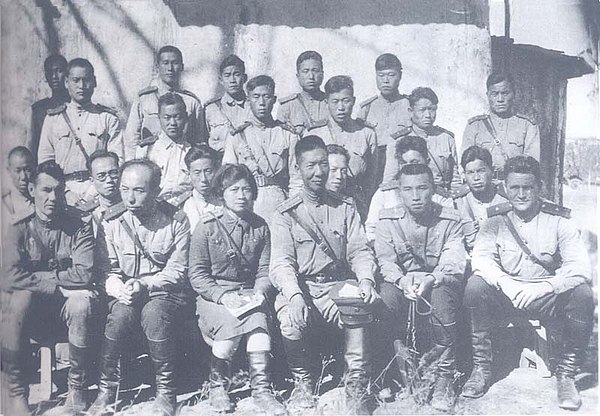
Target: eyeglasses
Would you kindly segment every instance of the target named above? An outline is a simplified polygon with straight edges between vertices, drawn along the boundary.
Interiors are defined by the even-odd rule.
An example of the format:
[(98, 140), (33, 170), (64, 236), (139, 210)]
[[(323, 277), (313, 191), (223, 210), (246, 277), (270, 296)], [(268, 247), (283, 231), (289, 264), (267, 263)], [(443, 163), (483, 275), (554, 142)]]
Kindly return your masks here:
[(101, 172), (95, 175), (95, 178), (100, 181), (103, 182), (109, 177), (113, 179), (118, 179), (119, 175), (119, 171), (117, 170), (110, 170), (112, 171), (105, 172)]

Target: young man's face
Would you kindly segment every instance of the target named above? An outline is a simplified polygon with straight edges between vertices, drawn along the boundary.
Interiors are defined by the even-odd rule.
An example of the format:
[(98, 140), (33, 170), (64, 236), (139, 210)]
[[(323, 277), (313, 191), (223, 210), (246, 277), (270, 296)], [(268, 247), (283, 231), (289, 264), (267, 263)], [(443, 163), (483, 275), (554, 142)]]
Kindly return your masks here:
[(405, 174), (400, 176), (400, 191), (402, 200), (404, 205), (412, 215), (419, 216), (427, 210), (431, 203), (434, 192), (434, 187), (429, 175), (425, 174), (413, 175), (407, 175)]
[(135, 165), (127, 168), (122, 173), (120, 187), (121, 196), (126, 208), (137, 216), (146, 215), (151, 211), (155, 204), (155, 199), (160, 192), (160, 188), (151, 186), (152, 179), (151, 176), (151, 170), (145, 166)]
[(341, 91), (329, 94), (327, 100), (327, 105), (331, 116), (337, 123), (341, 123), (345, 122), (351, 118), (352, 111), (355, 101), (355, 97), (350, 89), (343, 89)]
[(179, 83), (181, 75), (184, 69), (184, 65), (181, 59), (177, 53), (173, 52), (164, 52), (160, 55), (158, 64), (159, 76), (161, 80), (165, 83), (170, 86), (175, 86)]
[(162, 105), (159, 110), (159, 119), (162, 129), (169, 138), (176, 141), (180, 139), (183, 135), (183, 134), (187, 120), (187, 115), (185, 107), (179, 104), (170, 104), (166, 105)]
[(41, 218), (45, 220), (54, 218), (57, 214), (64, 200), (64, 182), (59, 181), (47, 174), (41, 172), (38, 176), (35, 184), (31, 183), (29, 186), (30, 193), (34, 200), (34, 204), (37, 215)]
[(400, 158), (399, 163), (400, 167), (407, 164), (422, 164), (427, 165), (428, 161), (419, 151), (415, 150), (409, 149), (402, 154)]
[(98, 194), (108, 199), (113, 199), (118, 192), (119, 167), (117, 161), (110, 157), (101, 157), (93, 161), (91, 165), (91, 180)]
[(204, 196), (207, 195), (210, 189), (212, 180), (214, 178), (215, 172), (213, 161), (207, 158), (201, 158), (194, 161), (190, 164), (190, 179), (195, 190)]
[(490, 108), (492, 112), (501, 116), (512, 113), (515, 95), (513, 87), (508, 81), (501, 81), (503, 82), (491, 85), (487, 92), (488, 99)]
[(329, 170), (329, 174), (326, 186), (328, 190), (335, 192), (344, 192), (346, 186), (348, 175), (348, 162), (345, 156), (340, 154), (333, 153), (328, 155)]
[(432, 101), (426, 98), (422, 98), (416, 101), (416, 104), (408, 110), (411, 112), (411, 119), (413, 123), (422, 129), (426, 129), (432, 127), (436, 119), (437, 111), (437, 105), (432, 103)]
[(238, 66), (233, 65), (225, 68), (223, 70), (219, 77), (220, 82), (223, 87), (228, 94), (232, 96), (238, 95), (243, 92), (243, 86), (247, 79), (247, 75), (243, 72), (242, 72)]
[(464, 170), (466, 183), (474, 194), (477, 194), (482, 192), (489, 188), (492, 184), (493, 173), (492, 169), (488, 166), (480, 159), (476, 159), (466, 164)]
[(505, 185), (508, 199), (516, 212), (525, 214), (533, 210), (539, 199), (541, 189), (541, 185), (533, 174), (519, 173), (510, 172), (506, 178)]
[(75, 102), (83, 104), (90, 101), (96, 86), (96, 79), (92, 72), (89, 68), (73, 66), (70, 70), (65, 80), (65, 84), (70, 96)]
[(269, 119), (272, 115), (272, 110), (276, 100), (276, 97), (273, 90), (269, 86), (264, 85), (258, 86), (248, 93), (248, 100), (252, 112), (257, 119), (262, 120)]
[(34, 163), (32, 158), (27, 155), (16, 153), (9, 158), (7, 169), (12, 182), (16, 189), (24, 195), (28, 195), (28, 188), (31, 177), (34, 170)]
[(296, 76), (300, 85), (303, 90), (308, 92), (316, 90), (320, 87), (323, 81), (324, 75), (323, 69), (321, 63), (314, 59), (305, 60), (299, 65)]
[(298, 167), (305, 187), (316, 193), (321, 193), (325, 188), (328, 179), (329, 169), (328, 155), (326, 149), (316, 149), (304, 152), (303, 151), (298, 160)]
[(376, 72), (376, 79), (377, 87), (381, 94), (385, 96), (395, 93), (398, 89), (401, 79), (402, 75), (401, 71), (396, 69), (385, 69)]
[(50, 64), (49, 68), (45, 72), (45, 77), (48, 84), (53, 91), (58, 90), (64, 87), (64, 83), (66, 75), (66, 66), (60, 62), (55, 61)]

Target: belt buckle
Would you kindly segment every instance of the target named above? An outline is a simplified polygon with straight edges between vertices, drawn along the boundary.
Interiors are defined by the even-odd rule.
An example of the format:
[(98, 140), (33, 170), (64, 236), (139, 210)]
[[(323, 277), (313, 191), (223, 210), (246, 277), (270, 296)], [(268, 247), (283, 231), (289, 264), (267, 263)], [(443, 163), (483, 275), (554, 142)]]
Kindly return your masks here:
[(266, 182), (264, 176), (259, 174), (255, 176), (255, 179), (258, 187), (264, 187)]
[(327, 280), (327, 276), (324, 276), (326, 275), (322, 273), (318, 273), (315, 275), (315, 279), (316, 283), (325, 283)]

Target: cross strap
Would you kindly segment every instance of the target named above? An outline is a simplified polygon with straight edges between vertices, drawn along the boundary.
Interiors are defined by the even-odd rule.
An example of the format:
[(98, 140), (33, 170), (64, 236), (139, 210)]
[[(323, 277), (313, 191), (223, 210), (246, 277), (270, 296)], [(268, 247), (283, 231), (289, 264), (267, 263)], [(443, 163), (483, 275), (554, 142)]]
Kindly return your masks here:
[(78, 147), (83, 155), (85, 159), (87, 164), (89, 164), (89, 156), (82, 144), (81, 140), (75, 131), (75, 130), (67, 113), (66, 108), (61, 114), (63, 115), (63, 119), (64, 119), (71, 133), (73, 134), (75, 142)]
[(507, 215), (501, 215), (510, 232), (514, 239), (522, 250), (532, 261), (541, 266), (547, 271), (551, 274), (554, 274), (556, 269), (555, 265), (542, 259), (531, 251), (529, 247), (522, 238), (516, 229), (514, 224)]
[(499, 148), (504, 159), (505, 159), (506, 162), (509, 158), (496, 134), (496, 131), (489, 117), (485, 117), (482, 121), (487, 130), (492, 137), (496, 146)]
[(135, 246), (139, 249), (143, 256), (148, 260), (155, 266), (160, 268), (164, 267), (164, 265), (155, 260), (143, 245), (140, 240), (137, 234), (129, 225), (125, 220), (122, 215), (119, 220), (124, 229), (128, 235), (133, 241)]
[(221, 236), (225, 240), (228, 247), (228, 257), (233, 261), (236, 266), (240, 266), (240, 270), (244, 267), (250, 271), (251, 265), (231, 236), (224, 225), (219, 219), (213, 212), (209, 212), (209, 215), (213, 217), (216, 221), (217, 227)]

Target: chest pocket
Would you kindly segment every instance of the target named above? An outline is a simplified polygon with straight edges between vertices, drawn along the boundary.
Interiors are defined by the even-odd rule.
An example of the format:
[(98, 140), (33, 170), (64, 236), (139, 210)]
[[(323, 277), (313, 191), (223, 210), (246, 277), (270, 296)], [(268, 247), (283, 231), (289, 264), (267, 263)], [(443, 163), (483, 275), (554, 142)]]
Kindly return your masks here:
[(149, 246), (147, 249), (150, 253), (154, 260), (163, 265), (167, 262), (171, 254), (175, 247), (173, 235), (161, 235), (161, 238), (153, 238), (149, 244), (145, 243)]
[(365, 151), (358, 149), (348, 149), (351, 156), (350, 160), (349, 165), (351, 172), (351, 176), (355, 177), (366, 171)]
[(295, 224), (292, 228), (294, 242), (296, 246), (306, 247), (311, 245), (315, 245), (314, 241), (306, 231), (299, 225)]

